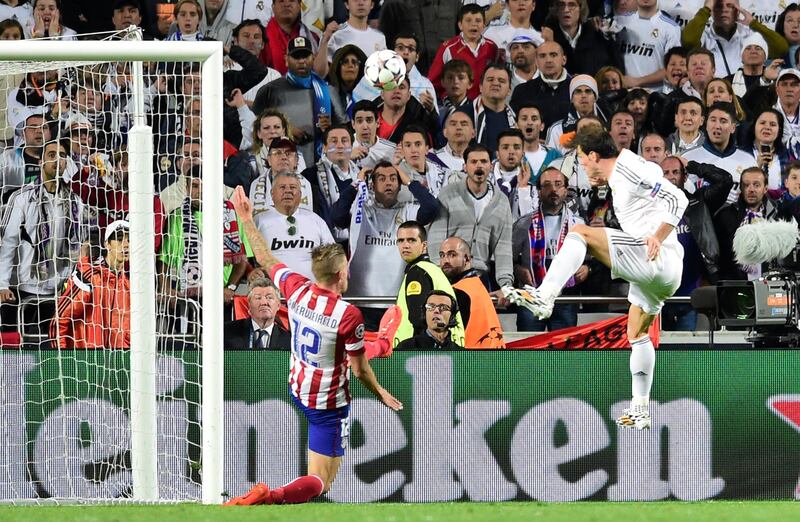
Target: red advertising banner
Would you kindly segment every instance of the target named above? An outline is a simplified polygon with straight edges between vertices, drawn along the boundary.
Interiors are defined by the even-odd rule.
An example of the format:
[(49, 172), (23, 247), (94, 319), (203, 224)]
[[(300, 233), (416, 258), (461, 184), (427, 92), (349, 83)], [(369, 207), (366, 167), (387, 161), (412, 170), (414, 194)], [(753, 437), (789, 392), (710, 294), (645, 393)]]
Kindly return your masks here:
[[(573, 350), (610, 349), (630, 349), (626, 332), (628, 315), (623, 315), (574, 327), (562, 329), (533, 336), (507, 343), (507, 349), (550, 349)], [(659, 343), (660, 323), (658, 317), (649, 328), (649, 334), (653, 344), (657, 347)]]

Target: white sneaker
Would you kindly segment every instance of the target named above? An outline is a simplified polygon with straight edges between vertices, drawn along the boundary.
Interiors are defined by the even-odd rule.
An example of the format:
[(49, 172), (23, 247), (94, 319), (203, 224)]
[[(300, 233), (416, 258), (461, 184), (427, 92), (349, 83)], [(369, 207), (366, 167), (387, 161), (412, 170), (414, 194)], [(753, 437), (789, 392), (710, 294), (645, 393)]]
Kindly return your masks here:
[(541, 290), (541, 288), (535, 288), (529, 285), (525, 285), (521, 293), (525, 300), (520, 304), (529, 310), (540, 320), (547, 320), (552, 314), (555, 302), (555, 296)]
[(617, 425), (627, 429), (648, 430), (651, 428), (651, 417), (646, 406), (632, 406), (623, 410), (623, 415), (616, 420)]

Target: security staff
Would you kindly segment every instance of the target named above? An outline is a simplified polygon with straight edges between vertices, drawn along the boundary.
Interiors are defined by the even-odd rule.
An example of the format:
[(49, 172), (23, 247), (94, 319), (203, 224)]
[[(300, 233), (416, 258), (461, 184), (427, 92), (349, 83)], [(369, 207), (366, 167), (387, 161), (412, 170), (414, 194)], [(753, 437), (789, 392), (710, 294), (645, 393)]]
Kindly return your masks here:
[[(394, 346), (424, 331), (424, 326), (417, 319), (431, 290), (440, 290), (445, 292), (455, 300), (455, 292), (441, 269), (430, 261), (427, 254), (427, 234), (424, 227), (416, 221), (406, 221), (399, 226), (397, 233), (397, 245), (401, 256), (406, 263), (405, 274), (398, 293), (397, 304), (400, 308), (403, 316), (394, 338)], [(455, 313), (455, 319), (456, 325), (450, 330), (453, 341), (462, 346), (464, 342), (464, 330), (463, 323), (460, 313)]]
[(439, 266), (447, 277), (454, 289), (462, 319), (465, 325), (465, 348), (494, 349), (505, 348), (505, 344), (501, 325), (490, 296), (480, 279), (480, 273), (471, 266), (471, 247), (462, 239), (453, 235), (441, 244), (439, 254)]

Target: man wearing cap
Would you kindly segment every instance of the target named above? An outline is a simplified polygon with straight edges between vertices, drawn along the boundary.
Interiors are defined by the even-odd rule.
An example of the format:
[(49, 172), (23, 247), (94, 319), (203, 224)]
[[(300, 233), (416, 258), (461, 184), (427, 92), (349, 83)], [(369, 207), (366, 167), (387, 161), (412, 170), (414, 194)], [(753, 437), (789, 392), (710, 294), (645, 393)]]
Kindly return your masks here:
[[(484, 37), (495, 42), (499, 48), (505, 51), (509, 46), (512, 39), (521, 35), (527, 36), (531, 43), (537, 46), (545, 41), (541, 33), (535, 29), (531, 23), (531, 17), (536, 5), (536, 0), (507, 0), (506, 3), (509, 14), (507, 22), (502, 24), (492, 25), (487, 28), (484, 33)], [(507, 55), (505, 60), (509, 61)]]
[(54, 347), (65, 349), (126, 349), (130, 347), (130, 282), (127, 274), (129, 259), (129, 225), (127, 221), (118, 220), (111, 223), (106, 229), (104, 236), (104, 256), (94, 261), (90, 259), (87, 249), (67, 282), (66, 286), (57, 303), (58, 312), (51, 325), (51, 336)]
[(563, 134), (574, 131), (580, 118), (590, 115), (594, 115), (605, 125), (609, 119), (605, 113), (598, 105), (598, 88), (595, 80), (592, 76), (581, 74), (571, 78), (569, 90), (571, 105), (566, 117), (550, 126), (547, 133), (546, 143), (549, 148), (557, 150), (563, 154), (569, 149), (560, 142)]
[[(53, 312), (52, 297), (67, 278), (79, 256), (81, 244), (89, 236), (84, 204), (77, 195), (71, 192), (62, 175), (67, 167), (68, 160), (64, 146), (60, 142), (50, 141), (43, 145), (41, 164), (41, 183), (26, 185), (11, 196), (4, 210), (0, 230), (0, 303), (30, 302), (31, 306), (26, 306), (23, 321), (27, 327), (26, 332), (36, 331), (46, 334)], [(18, 298), (10, 288), (14, 271), (16, 275)]]
[(0, 156), (0, 189), (2, 193), (2, 201), (6, 200), (10, 193), (25, 184), (37, 181), (40, 175), (41, 149), (43, 143), (50, 140), (50, 128), (44, 122), (44, 116), (38, 113), (31, 113), (17, 128), (17, 135), (22, 137), (22, 142), (19, 146), (6, 148)]
[(763, 77), (765, 69), (765, 63), (768, 52), (768, 47), (766, 42), (760, 34), (755, 32), (743, 40), (742, 47), (742, 66), (733, 74), (726, 78), (731, 82), (735, 94), (742, 98), (750, 88), (755, 85), (769, 85), (770, 82)]
[(299, 36), (289, 40), (285, 59), (288, 69), (286, 76), (275, 80), (261, 88), (256, 95), (253, 108), (254, 114), (260, 114), (265, 108), (278, 108), (287, 116), (293, 130), (293, 138), (301, 149), (305, 158), (318, 160), (322, 151), (322, 139), (324, 131), (331, 125), (345, 122), (347, 118), (338, 93), (311, 69), (314, 58), (312, 44), (308, 38)]
[[(682, 31), (681, 38), (682, 44), (689, 49), (703, 47), (714, 53), (717, 69), (717, 77), (727, 77), (733, 75), (742, 65), (742, 55), (746, 39), (755, 32), (763, 36), (768, 48), (767, 58), (773, 59), (783, 57), (789, 50), (789, 44), (783, 37), (754, 18), (752, 14), (740, 6), (736, 0), (705, 0), (704, 5)], [(712, 24), (707, 23), (713, 15)]]
[(512, 90), (517, 86), (530, 80), (538, 76), (538, 70), (536, 66), (536, 44), (534, 39), (523, 30), (517, 30), (513, 37), (508, 43), (507, 52), (508, 61), (512, 68), (512, 75), (511, 86)]

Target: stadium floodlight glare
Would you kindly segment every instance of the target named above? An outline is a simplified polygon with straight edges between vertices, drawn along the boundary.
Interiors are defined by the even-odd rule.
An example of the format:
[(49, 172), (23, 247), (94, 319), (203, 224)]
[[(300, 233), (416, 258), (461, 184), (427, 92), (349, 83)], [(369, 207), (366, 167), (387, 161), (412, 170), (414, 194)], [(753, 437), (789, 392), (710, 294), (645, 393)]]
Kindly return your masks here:
[[(108, 91), (109, 82), (119, 67), (131, 76), (125, 87), (125, 100), (112, 115), (128, 122), (121, 134), (128, 147), (130, 246), (130, 363), (127, 367), (127, 351), (103, 351), (92, 358), (119, 365), (108, 369), (109, 375), (123, 373), (119, 389), (95, 391), (103, 396), (121, 394), (119, 409), (130, 424), (127, 431), (110, 435), (118, 445), (112, 458), (96, 465), (125, 477), (123, 493), (99, 488), (85, 470), (72, 477), (66, 453), (58, 470), (67, 470), (66, 476), (36, 476), (57, 469), (49, 463), (36, 472), (26, 471), (30, 483), (38, 482), (38, 489), (29, 485), (21, 495), (14, 482), (0, 475), (0, 501), (24, 502), (52, 496), (67, 502), (134, 500), (144, 502), (201, 500), (212, 505), (222, 501), (223, 483), (223, 296), (221, 280), (223, 270), (222, 99), (223, 45), (219, 42), (93, 41), (26, 40), (21, 42), (0, 41), (0, 76), (5, 77), (6, 90), (15, 88), (27, 73), (49, 71), (58, 78), (54, 92), (93, 91), (90, 95), (107, 99), (122, 96)], [(154, 241), (154, 160), (163, 152), (154, 148), (154, 130), (148, 126), (153, 109), (147, 107), (153, 96), (153, 66), (194, 63), (200, 73), (202, 205), (202, 304), (194, 318), (202, 349), (195, 357), (202, 367), (193, 385), (199, 388), (200, 404), (191, 403), (183, 396), (177, 399), (193, 419), (197, 441), (189, 442), (186, 428), (164, 435), (158, 431), (175, 419), (162, 409), (164, 381), (170, 378), (161, 368), (173, 354), (161, 351), (159, 325), (167, 313), (157, 298)], [(60, 419), (63, 438), (59, 443), (65, 448), (87, 444), (84, 438), (86, 419), (76, 416)], [(51, 350), (38, 344), (37, 365), (55, 361), (59, 367), (75, 363), (90, 350)], [(199, 495), (177, 491), (161, 464), (169, 460), (172, 473), (200, 475), (190, 482)], [(46, 384), (61, 387), (61, 411), (68, 411), (80, 398), (66, 395), (71, 389), (85, 387), (85, 383), (62, 382)], [(179, 438), (184, 446), (201, 446), (197, 464), (167, 450)], [(48, 481), (67, 484), (64, 491), (91, 491), (95, 494), (54, 494), (41, 485)], [(184, 68), (168, 66), (160, 72), (170, 82), (179, 82)], [(6, 426), (11, 410), (0, 391), (0, 425)], [(179, 135), (160, 136), (162, 129), (155, 129), (155, 144), (179, 139)], [(9, 452), (8, 435), (0, 426), (0, 444)], [(2, 361), (4, 354), (0, 348), (0, 389), (3, 385)], [(26, 439), (20, 451), (30, 451), (34, 444)], [(67, 440), (71, 429), (81, 433), (75, 440)], [(64, 125), (64, 113), (57, 116), (60, 130)], [(49, 296), (51, 300), (59, 299), (59, 288)], [(15, 405), (21, 412), (35, 405)], [(126, 474), (128, 454), (130, 459), (130, 476)], [(109, 130), (106, 139), (118, 139)], [(123, 461), (122, 472), (113, 467)], [(100, 165), (98, 176), (108, 172)], [(26, 425), (27, 432), (41, 428)], [(25, 325), (20, 324), (24, 344)], [(165, 497), (160, 491), (174, 491)], [(94, 370), (105, 371), (99, 364)], [(149, 73), (150, 85), (144, 83)], [(91, 445), (92, 434), (86, 435)]]

